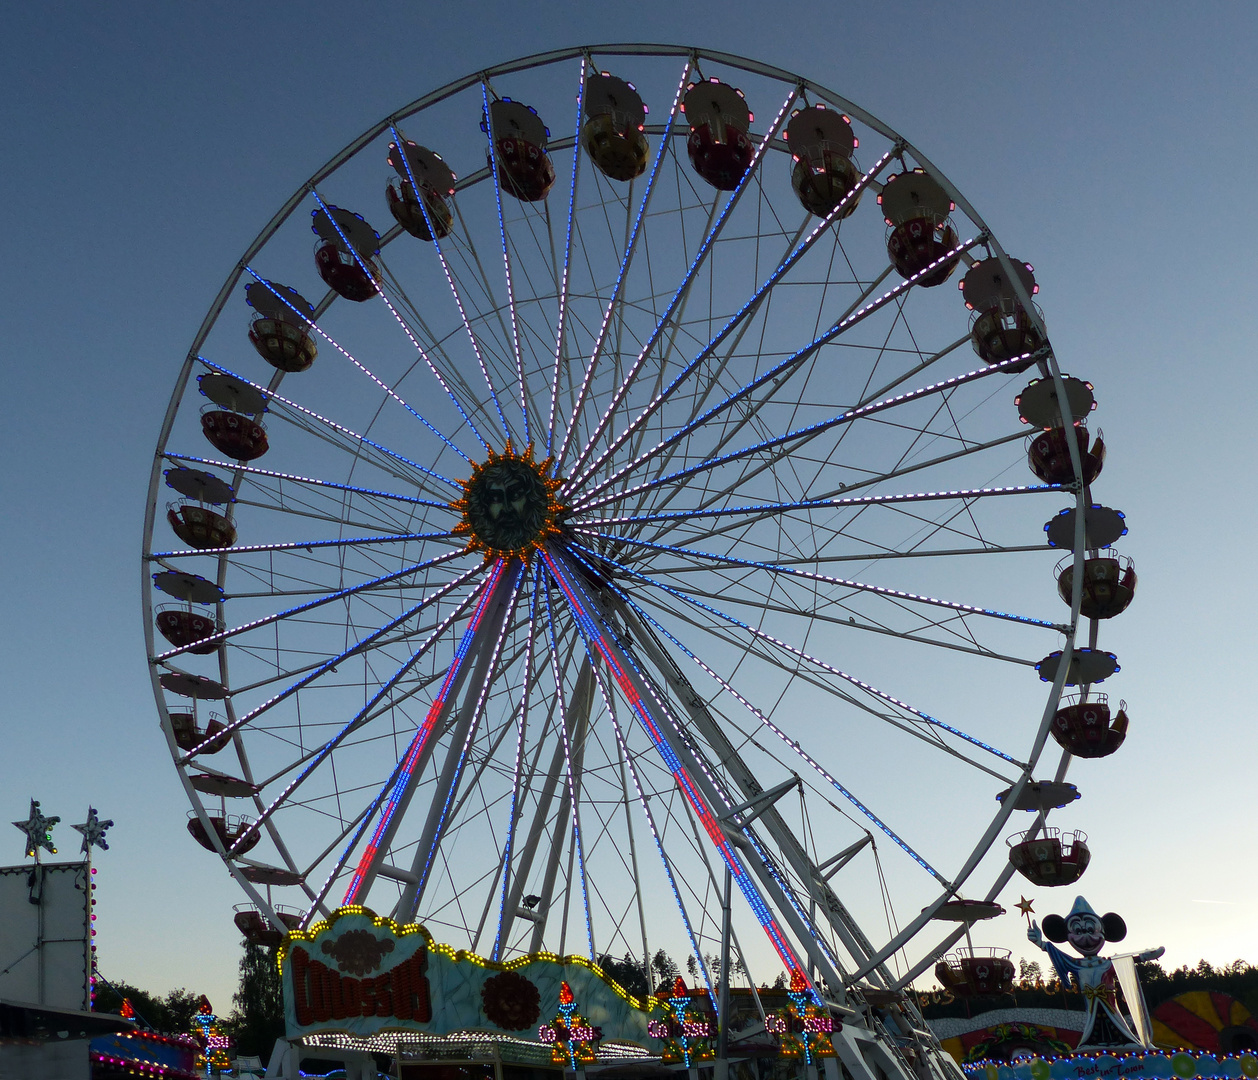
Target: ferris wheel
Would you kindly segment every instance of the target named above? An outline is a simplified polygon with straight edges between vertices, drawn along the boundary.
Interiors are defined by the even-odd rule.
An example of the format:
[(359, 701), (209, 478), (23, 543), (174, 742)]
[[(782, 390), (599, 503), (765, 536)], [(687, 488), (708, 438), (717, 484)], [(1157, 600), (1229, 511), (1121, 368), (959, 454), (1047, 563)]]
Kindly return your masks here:
[[(1090, 559), (1125, 531), (1120, 514), (1091, 503), (1104, 446), (1087, 438), (1092, 386), (1059, 372), (1045, 334), (1032, 267), (1009, 257), (962, 195), (916, 148), (868, 113), (814, 82), (734, 55), (659, 45), (555, 51), (481, 71), (400, 108), (332, 158), (278, 210), (222, 286), (182, 366), (159, 437), (145, 523), (145, 627), (160, 720), (191, 805), (189, 831), (227, 865), (250, 899), (236, 921), (259, 941), (357, 903), (498, 961), (538, 950), (647, 962), (662, 949), (711, 988), (727, 910), (734, 969), (754, 985), (799, 971), (840, 1000), (855, 987), (905, 987), (966, 929), (938, 921), (994, 900), (1014, 869), (1001, 838), (1018, 827), (1043, 842), (1045, 814), (1074, 800), (1062, 763), (1040, 763), (1067, 685), (1082, 686), (1077, 706), (1118, 664), (1097, 646), (1097, 620), (1122, 609), (1135, 581), (1121, 562), (1086, 645), (1075, 638), (1100, 590)], [(1060, 599), (1052, 575), (1065, 552)]]

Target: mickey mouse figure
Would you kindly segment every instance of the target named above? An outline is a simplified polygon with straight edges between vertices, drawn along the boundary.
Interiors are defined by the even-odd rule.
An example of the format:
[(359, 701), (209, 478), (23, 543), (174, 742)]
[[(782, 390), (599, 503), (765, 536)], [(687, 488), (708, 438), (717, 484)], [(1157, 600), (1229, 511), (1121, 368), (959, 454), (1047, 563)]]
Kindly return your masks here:
[[(1127, 932), (1124, 920), (1113, 912), (1099, 917), (1085, 899), (1078, 896), (1068, 916), (1047, 915), (1043, 921), (1043, 932), (1033, 920), (1028, 929), (1028, 939), (1047, 953), (1063, 984), (1072, 979), (1085, 999), (1088, 1009), (1078, 1047), (1140, 1046), (1140, 1041), (1119, 1011), (1116, 998), (1117, 978), (1112, 961), (1098, 955), (1104, 943), (1122, 941)], [(1050, 942), (1068, 942), (1082, 956), (1079, 960), (1044, 942), (1046, 936)], [(1159, 958), (1166, 951), (1160, 947), (1136, 955), (1135, 960), (1144, 961)]]

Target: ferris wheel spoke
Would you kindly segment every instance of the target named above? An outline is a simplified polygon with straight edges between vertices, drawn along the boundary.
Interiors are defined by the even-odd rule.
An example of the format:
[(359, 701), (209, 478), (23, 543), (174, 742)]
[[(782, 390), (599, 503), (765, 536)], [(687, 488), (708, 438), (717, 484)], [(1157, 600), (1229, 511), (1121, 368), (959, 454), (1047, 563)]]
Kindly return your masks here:
[[(714, 813), (712, 806), (731, 805), (715, 785), (714, 778), (701, 770), (665, 720), (657, 720), (653, 708), (660, 708), (657, 695), (651, 690), (630, 658), (603, 633), (587, 607), (588, 596), (548, 549), (541, 551), (551, 575), (560, 587), (586, 639), (597, 649), (658, 751), (666, 761), (685, 797), (720, 853), (758, 921), (787, 969), (801, 972), (805, 969), (739, 854), (735, 852)], [(761, 859), (752, 859), (752, 865), (763, 886), (777, 895), (779, 912), (788, 919), (799, 941), (808, 941), (808, 931), (794, 907), (781, 892), (781, 884)], [(834, 985), (842, 985), (837, 970), (822, 971)], [(690, 765), (682, 763), (689, 757)]]
[[(390, 386), (341, 345), (303, 312), (286, 296), (249, 266), (245, 266), (245, 271), (312, 330), (322, 338), (388, 396), (414, 417), (449, 448), (468, 461), (467, 455), (438, 428), (421, 414)], [(311, 188), (312, 193), (329, 221), (333, 224), (345, 245), (366, 272), (375, 279), (357, 251), (345, 237), (340, 225), (328, 212), (328, 208), (315, 189)], [(381, 291), (380, 295), (403, 327), (421, 355), (425, 355), (421, 347)]]
[(546, 452), (548, 457), (554, 453), (554, 438), (557, 413), (560, 377), (566, 355), (566, 324), (574, 221), (576, 216), (577, 186), (581, 156), (579, 151), (588, 63), (588, 57), (583, 55), (580, 64), (575, 127), (573, 139), (574, 149), (570, 184), (562, 270), (559, 283), (558, 310), (555, 334), (554, 363), (551, 378), (549, 411), (546, 429)]
[[(684, 381), (688, 379), (715, 354), (717, 350), (736, 329), (740, 334), (731, 346), (732, 350), (774, 288), (832, 226), (892, 160), (894, 155), (888, 151), (857, 182), (852, 191), (841, 200), (830, 213), (819, 221), (802, 243), (792, 242), (786, 254), (759, 288), (708, 342), (660, 394), (655, 396), (581, 475), (579, 483), (595, 475), (620, 447), (642, 427), (664, 402), (670, 399)], [(876, 280), (885, 280), (885, 273)]]
[[(505, 428), (505, 420), (502, 416), (495, 390), (480, 352), (479, 345), (470, 325), (463, 302), (441, 246), (440, 230), (435, 225), (425, 198), (418, 198), (417, 203), (422, 213), (445, 276), (459, 312), (465, 330), (468, 335), (495, 405)], [(485, 450), (490, 448), (484, 437), (475, 427), (467, 413), (434, 365), (415, 341), (416, 347), (433, 373), (465, 419)], [(390, 128), (399, 151), (399, 155), (405, 166), (413, 191), (418, 192), (422, 190), (415, 177), (408, 155), (400, 150), (404, 145), (404, 140), (395, 124), (390, 123)], [(418, 311), (412, 303), (412, 309)]]
[(610, 495), (573, 501), (574, 510), (585, 511), (659, 487), (676, 484), (698, 474), (726, 464), (780, 448), (799, 445), (823, 432), (929, 396), (945, 393), (955, 388), (1001, 372), (1027, 359), (1025, 355), (961, 375), (900, 395), (848, 410), (821, 421), (706, 460), (695, 465), (643, 482)]
[[(515, 866), (508, 869), (511, 879), (509, 896), (505, 908), (500, 908), (499, 956), (509, 947), (512, 929), (517, 918), (525, 917), (533, 921), (532, 942), (525, 952), (536, 952), (548, 914), (558, 863), (557, 851), (560, 845), (568, 797), (566, 785), (554, 818), (555, 832), (540, 894), (530, 905), (528, 915), (524, 917), (521, 906), (535, 856), (542, 852), (544, 835), (551, 816), (550, 809), (564, 771), (564, 745), (557, 733), (559, 700), (565, 692), (566, 681), (561, 681), (550, 698), (542, 730), (535, 745), (529, 776), (532, 781), (536, 776), (548, 735), (554, 733), (554, 747), (535, 802), (528, 835), (523, 845), (515, 845), (512, 850), (519, 855)], [(578, 692), (589, 674), (579, 673), (572, 697), (573, 707), (565, 711), (569, 724), (583, 711), (576, 706), (583, 698)], [(570, 665), (576, 658), (574, 648), (565, 648), (560, 659), (561, 673), (565, 679)], [(563, 627), (561, 632), (565, 637), (570, 627)], [(549, 658), (544, 664), (549, 669)]]
[[(245, 633), (293, 616), (304, 614), (330, 603), (338, 602), (356, 594), (383, 587), (397, 581), (459, 558), (464, 552), (447, 552), (424, 562), (412, 564), (398, 571), (376, 577), (364, 582), (321, 596), (315, 600), (220, 631), (193, 644), (199, 646), (218, 644)], [(161, 652), (152, 658), (154, 662), (162, 662), (187, 651), (192, 645)], [(458, 580), (466, 580), (469, 574)]]
[[(694, 418), (650, 449), (597, 484), (586, 493), (583, 503), (652, 460), (658, 453), (689, 435), (703, 425), (714, 422), (716, 418), (766, 385), (774, 393), (825, 345), (831, 342), (871, 315), (896, 302), (923, 276), (931, 272), (929, 267), (903, 281), (869, 303), (862, 304), (891, 272), (888, 267), (824, 334), (740, 387), (700, 416)], [(974, 378), (1024, 363), (1027, 356), (1023, 356), (969, 374)], [(982, 242), (981, 236), (965, 242), (949, 253), (953, 258)], [(846, 411), (841, 416), (866, 415), (878, 402)], [(926, 387), (919, 394), (958, 384), (956, 379)], [(916, 399), (913, 395), (901, 395), (890, 400), (897, 404)], [(788, 441), (796, 435), (779, 436), (779, 441)], [(827, 429), (812, 424), (806, 431)], [(758, 444), (757, 450), (735, 453), (755, 453), (767, 444)], [(718, 456), (715, 460), (723, 461), (731, 457), (727, 454)], [(939, 261), (944, 262), (949, 256), (943, 256)]]
[[(1006, 436), (980, 443), (971, 443), (959, 450), (933, 458), (906, 465), (901, 464), (894, 469), (837, 485), (820, 497), (839, 497), (841, 493), (847, 493), (890, 481), (988, 450), (1025, 437), (1025, 432), (1016, 432)], [(699, 502), (700, 509), (706, 509), (727, 499), (768, 467), (770, 463), (764, 462), (724, 487), (708, 493)], [(700, 543), (744, 527), (742, 519), (736, 519), (731, 522), (702, 530), (686, 539), (688, 543)], [(655, 530), (654, 538), (659, 540), (668, 534), (668, 525), (662, 524)], [(855, 472), (866, 471), (853, 464), (846, 467)], [(664, 504), (672, 498), (672, 492), (668, 492)], [(819, 547), (816, 555), (820, 559), (822, 553)], [(1039, 546), (1027, 550), (1043, 550)], [(776, 453), (771, 460), (777, 460)]]
[[(238, 717), (221, 731), (189, 750), (176, 764), (184, 765), (216, 744), (221, 736), (225, 738), (253, 721), (324, 674), (333, 670), (341, 662), (390, 632), (434, 603), (438, 602), (459, 586), (468, 582), (481, 571), (477, 568), (469, 571), (423, 598), (403, 615), (388, 622), (370, 635), (331, 659), (325, 661), (313, 671), (271, 698)], [(438, 627), (412, 659), (417, 662), (441, 633), (475, 598), (477, 590), (473, 590)], [(407, 668), (398, 674), (399, 680), (406, 672)]]
[(515, 363), (519, 394), (518, 401), (523, 420), (524, 440), (526, 444), (532, 441), (524, 367), (519, 334), (514, 287), (500, 180), (498, 151), (490, 107), (488, 85), (482, 81), (481, 89), (492, 178), (496, 204), (508, 308), (510, 318), (512, 351)]
[[(587, 492), (587, 497), (600, 492), (654, 459), (659, 453), (672, 449), (704, 425), (710, 423), (732, 406), (741, 402), (755, 390), (768, 384), (770, 396), (818, 350), (861, 320), (900, 297), (894, 289), (870, 304), (864, 304), (892, 271), (886, 267), (872, 282), (868, 283), (826, 334), (815, 338), (809, 345), (788, 357), (765, 374), (756, 377), (701, 414), (692, 413), (674, 433), (663, 438), (649, 450), (639, 454), (626, 465), (611, 473)], [(760, 399), (734, 426), (735, 433), (750, 420), (765, 399)], [(592, 479), (594, 472), (592, 468), (582, 475), (582, 481)], [(733, 433), (727, 432), (721, 444), (725, 445)]]
[[(525, 649), (524, 671), (525, 676), (516, 723), (517, 734), (509, 812), (503, 846), (503, 857), (499, 864), (498, 880), (501, 884), (497, 926), (491, 958), (496, 961), (500, 959), (504, 933), (504, 923), (511, 883), (511, 872), (517, 823), (521, 815), (521, 798), (530, 708), (535, 687), (534, 672), (534, 648), (538, 637), (536, 621), (540, 575), (540, 563), (532, 567), (532, 589), (529, 599), (529, 617)], [(534, 755), (532, 764), (535, 771), (543, 740), (538, 738), (538, 752)], [(486, 906), (486, 915), (481, 917), (483, 926), (495, 890), (491, 889)], [(477, 941), (481, 935), (478, 928)]]
[(1057, 493), (1063, 490), (1062, 484), (1042, 484), (929, 492), (815, 499), (714, 509), (665, 511), (657, 513), (629, 514), (616, 517), (599, 519), (582, 519), (573, 528), (603, 527), (664, 521), (676, 522), (734, 517), (752, 521), (770, 518), (789, 512), (828, 508), (862, 507), (987, 498), (1041, 493)]
[[(966, 653), (988, 660), (995, 660), (1023, 666), (1033, 666), (1035, 661), (995, 651), (993, 648), (981, 646), (970, 634), (959, 634), (943, 622), (923, 619), (912, 630), (898, 629), (875, 620), (870, 616), (864, 616), (859, 623), (853, 615), (845, 618), (819, 610), (801, 610), (801, 606), (781, 603), (757, 597), (754, 592), (745, 597), (731, 596), (728, 584), (725, 589), (715, 591), (689, 587), (687, 597), (722, 601), (728, 604), (744, 605), (761, 614), (769, 612), (841, 627), (848, 630), (876, 633), (897, 638), (902, 641)], [(925, 636), (922, 631), (931, 628), (939, 629), (964, 643)], [(830, 601), (846, 610), (852, 610), (839, 601)]]
[[(850, 482), (832, 492), (851, 490), (945, 462), (957, 457), (1025, 437), (1025, 432), (1018, 432), (1002, 438), (984, 443), (972, 444), (955, 453), (893, 470), (861, 481)], [(789, 449), (782, 447), (750, 467), (731, 483), (709, 494), (699, 502), (702, 507), (713, 505), (775, 466), (778, 461), (793, 453), (797, 455), (805, 444), (801, 443)], [(912, 377), (950, 353), (969, 339), (967, 335), (925, 359), (913, 368), (871, 394), (865, 394), (857, 404), (858, 408), (876, 401)], [(745, 417), (741, 417), (726, 431), (713, 449), (712, 454), (718, 455), (752, 419), (769, 398), (761, 398), (752, 405)], [(669, 503), (685, 489), (684, 484), (665, 490), (659, 506)], [(665, 464), (672, 459), (672, 448), (663, 459)], [(639, 505), (645, 505), (646, 494), (639, 501)], [(826, 465), (834, 455), (828, 453)]]
[(413, 484), (421, 490), (426, 490), (426, 479), (436, 480), (455, 490), (461, 490), (461, 484), (436, 472), (313, 411), (275, 393), (269, 388), (245, 378), (203, 356), (198, 356), (197, 360), (213, 371), (228, 375), (262, 393), (268, 405), (278, 404), (292, 410), (295, 416), (315, 423), (351, 441), (356, 452), (374, 451), (384, 456), (391, 465), (399, 463), (414, 469), (418, 475), (395, 473), (392, 468), (385, 468), (402, 481)]
[[(573, 729), (572, 735), (580, 740), (580, 752), (574, 750), (564, 697), (561, 693), (558, 697), (560, 742), (563, 748), (564, 764), (571, 818), (572, 842), (581, 888), (589, 957), (592, 962), (596, 960), (596, 952), (590, 906), (590, 887), (586, 871), (585, 850), (581, 821), (581, 782), (586, 735), (584, 730)], [(547, 611), (546, 621), (550, 638), (550, 659), (552, 675), (557, 687), (562, 684), (558, 661), (558, 644), (554, 631), (555, 621), (548, 588), (544, 595)], [(582, 728), (588, 723), (589, 705), (583, 702), (585, 718)], [(591, 695), (587, 692), (585, 696), (587, 700)]]
[(562, 470), (577, 430), (578, 420), (583, 411), (592, 380), (601, 360), (608, 332), (617, 309), (642, 229), (642, 225), (661, 167), (670, 147), (672, 134), (692, 69), (692, 61), (687, 58), (683, 70), (643, 193), (642, 199), (620, 262), (618, 275), (606, 305), (599, 330), (586, 365), (586, 371), (570, 414), (568, 424), (556, 458), (557, 468)]
[(433, 730), (444, 721), (465, 681), (473, 662), (483, 671), (492, 653), (483, 647), (487, 636), (497, 640), (505, 625), (505, 607), (516, 591), (518, 574), (499, 559), (479, 589), (479, 598), (441, 688), (431, 706), (424, 723), (415, 733), (404, 756), (398, 778), (382, 790), (376, 804), (385, 804), (370, 843), (363, 852), (346, 893), (344, 904), (354, 903), (370, 889), (413, 794), (415, 781), (436, 745), (429, 741)]
[[(613, 534), (595, 533), (596, 538), (615, 544), (623, 544), (688, 559), (725, 566), (734, 566), (766, 571), (771, 574), (831, 585), (841, 589), (865, 592), (895, 600), (944, 608), (956, 612), (1021, 623), (1061, 631), (1061, 625), (1050, 621), (931, 597), (923, 595), (764, 561), (752, 560), (680, 546), (662, 544)], [(590, 557), (598, 558), (598, 552), (581, 546)], [(653, 565), (652, 573), (666, 572)], [(675, 572), (684, 574), (687, 570), (684, 566)]]
[(466, 543), (454, 532), (430, 532), (391, 535), (387, 536), (370, 536), (331, 540), (312, 539), (270, 544), (244, 545), (216, 548), (198, 548), (152, 553), (145, 557), (155, 560), (169, 559), (199, 555), (239, 555), (259, 553), (272, 553), (296, 550), (307, 550), (352, 547), (433, 540), (447, 540), (461, 548), (466, 549)]
[(483, 716), (487, 698), (498, 675), (502, 652), (519, 598), (524, 577), (521, 566), (508, 567), (504, 580), (509, 581), (510, 591), (505, 600), (505, 610), (490, 648), (483, 653), (484, 660), (479, 660), (474, 684), (477, 696), (466, 699), (452, 731), (449, 751), (438, 781), (438, 791), (444, 794), (444, 799), (433, 802), (419, 840), (411, 870), (412, 879), (407, 883), (394, 911), (405, 921), (412, 921), (418, 905), (422, 900), (457, 797), (469, 754)]
[(793, 87), (753, 153), (747, 168), (735, 189), (731, 193), (715, 222), (710, 225), (682, 281), (643, 347), (614, 391), (609, 403), (574, 463), (572, 472), (580, 472), (596, 443), (602, 436), (649, 355), (687, 300), (692, 283), (716, 244), (725, 225), (744, 193), (758, 177), (758, 166), (788, 115), (798, 96), (799, 88)]
[[(645, 574), (630, 567), (612, 563), (618, 571), (717, 619), (751, 637), (793, 657), (796, 663), (787, 670), (798, 671), (798, 661), (802, 661), (817, 669), (835, 677), (869, 695), (904, 712), (931, 727), (948, 733), (1018, 767), (1024, 765), (1010, 755), (853, 676), (766, 632), (713, 606), (690, 596), (687, 592), (657, 581)], [(632, 598), (612, 585), (612, 589), (626, 604), (638, 610)], [(607, 562), (606, 556), (597, 556)]]
[(240, 462), (232, 462), (170, 452), (166, 452), (163, 456), (174, 463), (183, 462), (234, 471), (250, 476), (255, 476), (277, 481), (281, 484), (286, 481), (297, 485), (339, 491), (368, 498), (438, 509), (449, 509), (449, 501), (430, 500), (377, 489), (336, 482), (283, 472), (263, 469)]
[[(645, 819), (664, 873), (667, 879), (694, 957), (704, 975), (711, 996), (713, 989), (706, 962), (675, 875), (672, 863), (666, 851), (636, 766), (615, 709), (614, 697), (603, 677), (599, 658), (592, 649), (590, 644), (583, 636), (581, 640), (614, 734), (621, 758), (632, 781), (634, 794)], [(634, 884), (640, 915), (644, 963), (649, 963), (651, 955), (647, 937), (644, 900), (641, 894), (640, 880), (635, 873)], [(706, 863), (706, 851), (700, 848), (702, 855)]]

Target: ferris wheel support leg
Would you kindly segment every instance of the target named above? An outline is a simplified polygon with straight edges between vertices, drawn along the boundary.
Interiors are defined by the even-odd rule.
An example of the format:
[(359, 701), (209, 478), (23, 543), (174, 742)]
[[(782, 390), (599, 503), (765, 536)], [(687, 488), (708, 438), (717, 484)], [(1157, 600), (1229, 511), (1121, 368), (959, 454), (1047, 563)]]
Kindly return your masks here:
[[(626, 604), (611, 601), (628, 626), (633, 627), (636, 641), (683, 703), (691, 720), (717, 752), (728, 772), (733, 776), (744, 799), (752, 803), (764, 797), (764, 789), (704, 705), (684, 675), (645, 625)], [(820, 871), (803, 850), (794, 834), (776, 809), (769, 805), (757, 814), (789, 860), (802, 881), (809, 883), (811, 898), (825, 914), (826, 920), (858, 964), (864, 962), (874, 950)], [(842, 1001), (842, 987), (835, 987)]]
[[(711, 762), (697, 758), (689, 742), (680, 737), (674, 718), (660, 707), (663, 695), (644, 673), (636, 657), (629, 652), (574, 567), (560, 556), (545, 552), (546, 563), (569, 602), (592, 647), (596, 649), (616, 675), (616, 681), (662, 754), (677, 763), (669, 763), (693, 813), (711, 818), (731, 801), (718, 783)], [(742, 834), (726, 832), (722, 840), (712, 831), (721, 829), (713, 820), (700, 822), (717, 845), (783, 962), (793, 970), (806, 971), (795, 950), (800, 947), (822, 976), (829, 992), (843, 996), (844, 979), (826, 951), (820, 949), (814, 928), (806, 923), (794, 898), (786, 892), (783, 882)], [(790, 945), (774, 912), (789, 926), (797, 946)], [(741, 857), (733, 851), (735, 846), (744, 853)], [(600, 632), (597, 619), (606, 624)]]
[(555, 767), (557, 771), (556, 780), (563, 779), (567, 768), (566, 757), (571, 754), (572, 782), (565, 785), (555, 823), (542, 891), (529, 949), (530, 953), (540, 951), (547, 923), (560, 861), (566, 841), (573, 836), (567, 825), (574, 810), (572, 804), (572, 790), (579, 790), (584, 758), (583, 752), (594, 691), (592, 667), (587, 657), (580, 670), (573, 693), (571, 710), (561, 707), (564, 725), (568, 732), (568, 745), (571, 749), (567, 753), (562, 738), (557, 747)]
[[(501, 929), (494, 959), (498, 960), (509, 939), (515, 919), (518, 915), (534, 856), (537, 852), (563, 768), (563, 741), (558, 741), (552, 757), (550, 768), (545, 775), (542, 788), (526, 842), (518, 848), (520, 859), (513, 871), (509, 866), (506, 871), (510, 876), (510, 889), (501, 920)], [(531, 911), (525, 916), (534, 922), (543, 916)], [(561, 806), (560, 819), (564, 817)], [(563, 798), (567, 797), (566, 789)]]
[(373, 838), (374, 850), (355, 875), (356, 880), (346, 895), (344, 903), (362, 903), (369, 893), (399, 826), (406, 813), (416, 785), (435, 749), (437, 739), (431, 736), (441, 731), (465, 683), (472, 661), (492, 651), (488, 646), (499, 637), (518, 573), (497, 572), (497, 579), (488, 586), (492, 591), (472, 619), (479, 621), (463, 649), (463, 655), (453, 662), (449, 685), (426, 722), (430, 737), (422, 745), (401, 791), (396, 794), (386, 812), (388, 823), (379, 836)]
[[(469, 653), (476, 651), (475, 661), (452, 730), (449, 746), (436, 790), (447, 794), (445, 800), (433, 799), (411, 865), (410, 875), (394, 910), (394, 920), (412, 922), (430, 877), (449, 808), (455, 800), (472, 738), (484, 708), (484, 690), (491, 681), (492, 668), (497, 664), (505, 627), (513, 611), (521, 575), (518, 563), (502, 575), (488, 617), (480, 626)], [(410, 792), (421, 770), (417, 768), (412, 774)], [(448, 700), (453, 701), (456, 693), (450, 693)]]

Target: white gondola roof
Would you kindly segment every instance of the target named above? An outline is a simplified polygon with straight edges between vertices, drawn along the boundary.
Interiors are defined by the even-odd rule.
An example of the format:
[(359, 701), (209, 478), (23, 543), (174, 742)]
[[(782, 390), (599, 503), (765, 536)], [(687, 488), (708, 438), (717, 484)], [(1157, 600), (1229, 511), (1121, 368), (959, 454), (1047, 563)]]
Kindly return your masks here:
[(648, 111), (640, 96), (631, 84), (607, 73), (597, 73), (588, 78), (585, 85), (583, 107), (587, 118), (606, 114), (625, 115), (627, 123), (635, 127), (643, 126)]
[(846, 117), (836, 111), (818, 105), (795, 111), (788, 124), (785, 137), (792, 154), (797, 158), (814, 155), (825, 149), (849, 157), (858, 144), (857, 139)]
[(446, 162), (435, 152), (407, 139), (403, 144), (404, 157), (400, 154), (396, 143), (390, 143), (388, 161), (402, 180), (409, 182), (413, 179), (418, 186), (441, 195), (453, 194), (456, 177)]
[(899, 173), (887, 178), (879, 198), (884, 216), (888, 224), (895, 226), (916, 218), (927, 217), (942, 221), (952, 210), (952, 201), (939, 182), (918, 168), (909, 172)]
[(754, 117), (740, 91), (730, 85), (717, 81), (694, 83), (686, 93), (683, 103), (683, 110), (691, 127), (695, 128), (719, 120), (736, 128), (743, 132), (747, 132)]

